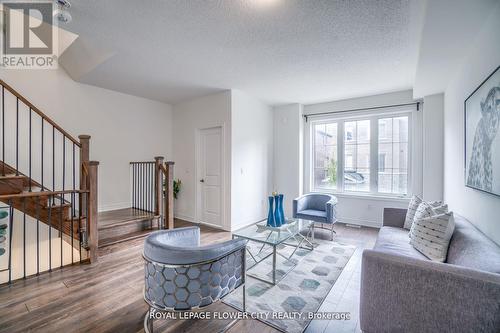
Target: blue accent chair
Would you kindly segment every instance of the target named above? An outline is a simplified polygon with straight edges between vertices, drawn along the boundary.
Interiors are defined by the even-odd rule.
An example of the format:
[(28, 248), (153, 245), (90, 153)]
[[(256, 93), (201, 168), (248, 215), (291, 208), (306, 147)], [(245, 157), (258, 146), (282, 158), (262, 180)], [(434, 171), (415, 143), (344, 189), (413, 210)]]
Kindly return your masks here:
[(327, 229), (322, 226), (325, 224), (330, 225), (331, 231), (331, 240), (333, 240), (333, 234), (336, 233), (333, 228), (333, 226), (337, 221), (337, 213), (336, 206), (338, 201), (336, 197), (328, 194), (310, 193), (301, 196), (293, 200), (293, 217), (296, 218), (314, 221), (311, 228), (312, 239), (314, 240), (314, 231), (315, 225), (321, 224), (320, 228)]
[(186, 227), (169, 230), (162, 230), (151, 233), (145, 240), (143, 256), (145, 263), (145, 281), (144, 298), (149, 307), (144, 320), (144, 326), (145, 332), (152, 332), (154, 315), (155, 311), (187, 311), (207, 306), (219, 300), (240, 286), (243, 286), (243, 294), (242, 307), (245, 312), (245, 300), (246, 240), (240, 238), (200, 247), (200, 227)]

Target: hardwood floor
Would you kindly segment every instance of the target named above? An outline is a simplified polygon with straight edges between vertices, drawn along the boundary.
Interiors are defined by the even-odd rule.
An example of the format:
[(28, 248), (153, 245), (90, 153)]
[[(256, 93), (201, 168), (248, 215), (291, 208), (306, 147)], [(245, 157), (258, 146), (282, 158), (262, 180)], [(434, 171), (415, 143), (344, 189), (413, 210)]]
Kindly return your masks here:
[[(99, 262), (91, 265), (77, 265), (0, 287), (0, 332), (143, 332), (143, 317), (147, 308), (142, 296), (143, 282), (143, 261), (142, 257), (143, 237), (99, 249)], [(348, 321), (313, 321), (305, 332), (359, 332), (358, 315), (360, 263), (362, 249), (373, 245), (378, 230), (369, 228), (351, 228), (340, 224), (336, 227), (337, 239), (359, 246), (322, 305), (320, 311), (334, 311), (351, 312), (352, 318)], [(217, 320), (173, 320), (168, 321), (157, 321), (156, 331), (181, 332), (200, 332), (207, 333), (217, 331), (229, 321), (224, 322)], [(257, 320), (240, 320), (231, 328), (229, 332), (254, 332), (265, 333), (278, 331)], [(230, 233), (202, 226), (202, 243), (205, 244), (230, 239)], [(229, 311), (235, 310), (220, 302), (204, 310)], [(317, 231), (316, 237), (329, 237), (328, 231)], [(176, 219), (176, 228), (190, 224)]]

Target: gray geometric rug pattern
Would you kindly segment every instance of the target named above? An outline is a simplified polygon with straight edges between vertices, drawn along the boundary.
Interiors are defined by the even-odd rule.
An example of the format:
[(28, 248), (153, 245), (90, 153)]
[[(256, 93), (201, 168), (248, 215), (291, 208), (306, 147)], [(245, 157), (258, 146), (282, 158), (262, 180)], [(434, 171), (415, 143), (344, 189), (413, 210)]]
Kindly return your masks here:
[[(247, 273), (246, 295), (247, 312), (253, 313), (292, 312), (299, 312), (304, 314), (308, 312), (316, 312), (319, 308), (336, 281), (345, 266), (357, 247), (340, 242), (316, 239), (317, 247), (312, 251), (299, 248), (291, 260), (297, 264), (285, 277), (274, 286), (251, 277)], [(291, 333), (302, 333), (311, 320), (306, 318), (294, 319), (284, 319), (274, 318), (270, 315), (266, 318), (258, 318), (262, 321), (281, 331)], [(272, 277), (272, 255), (264, 261), (253, 267), (249, 271), (261, 277), (267, 276), (267, 280)], [(224, 298), (223, 302), (231, 306), (241, 309), (242, 305), (242, 288), (239, 288)], [(293, 264), (277, 255), (277, 281)], [(287, 246), (280, 246), (277, 251), (287, 256), (293, 251), (293, 247)], [(247, 246), (254, 254), (259, 252), (260, 244), (249, 242)], [(263, 257), (271, 251), (272, 247), (265, 247), (260, 257)], [(249, 254), (247, 257), (247, 267), (255, 263)]]

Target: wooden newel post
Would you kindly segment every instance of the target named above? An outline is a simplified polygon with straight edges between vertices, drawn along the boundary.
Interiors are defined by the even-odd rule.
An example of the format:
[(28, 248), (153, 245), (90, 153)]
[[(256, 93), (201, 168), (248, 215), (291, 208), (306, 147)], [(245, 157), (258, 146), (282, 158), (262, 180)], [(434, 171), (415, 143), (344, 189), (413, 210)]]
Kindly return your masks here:
[(165, 228), (170, 229), (174, 229), (174, 200), (173, 193), (174, 161), (169, 161), (165, 163), (166, 172), (165, 179), (166, 184), (165, 189), (166, 190), (165, 197)]
[(154, 173), (155, 181), (155, 192), (154, 213), (157, 217), (161, 215), (161, 207), (163, 195), (162, 172), (161, 168), (163, 164), (164, 157), (160, 156), (154, 157), (155, 161), (155, 175)]
[(97, 262), (98, 238), (98, 168), (99, 162), (95, 161), (91, 161), (87, 163), (88, 167), (88, 186), (89, 184), (88, 193), (88, 208), (87, 219), (88, 227), (87, 231), (88, 239), (89, 253), (90, 251), (89, 258), (91, 263)]
[(81, 146), (80, 153), (80, 190), (86, 190), (87, 182), (87, 175), (82, 171), (82, 167), (84, 164), (89, 162), (90, 137), (89, 135), (79, 135), (78, 137), (80, 141)]

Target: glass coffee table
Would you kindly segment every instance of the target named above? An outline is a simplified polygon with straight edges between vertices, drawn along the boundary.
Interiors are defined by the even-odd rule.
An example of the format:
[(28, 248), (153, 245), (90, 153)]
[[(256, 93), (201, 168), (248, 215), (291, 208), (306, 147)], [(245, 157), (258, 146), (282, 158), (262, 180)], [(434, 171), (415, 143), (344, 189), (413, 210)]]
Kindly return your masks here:
[[(232, 238), (244, 238), (251, 242), (258, 243), (257, 249), (250, 249), (247, 245), (247, 252), (255, 263), (247, 268), (247, 275), (251, 276), (257, 279), (274, 285), (285, 277), (297, 264), (291, 260), (299, 248), (311, 251), (315, 248), (308, 238), (312, 228), (313, 222), (308, 220), (298, 219), (289, 219), (287, 223), (280, 227), (270, 227), (266, 226), (267, 219), (233, 232)], [(252, 273), (251, 269), (270, 257), (272, 255), (272, 278), (268, 279)], [(277, 256), (284, 258), (287, 263), (288, 268), (277, 281)], [(291, 254), (285, 255), (278, 251), (277, 247), (282, 245), (293, 248)], [(272, 251), (268, 253), (263, 252), (266, 247), (271, 247)], [(300, 234), (302, 230), (307, 230), (306, 236)]]

